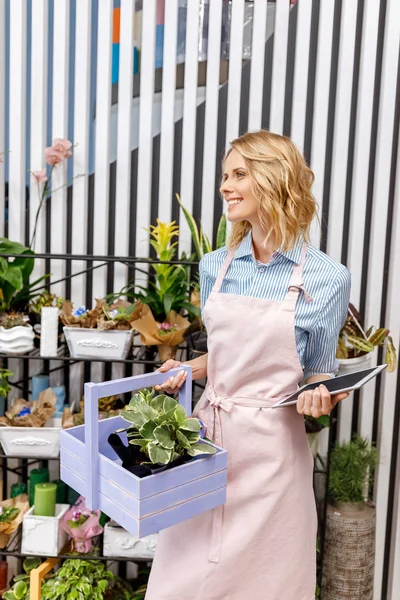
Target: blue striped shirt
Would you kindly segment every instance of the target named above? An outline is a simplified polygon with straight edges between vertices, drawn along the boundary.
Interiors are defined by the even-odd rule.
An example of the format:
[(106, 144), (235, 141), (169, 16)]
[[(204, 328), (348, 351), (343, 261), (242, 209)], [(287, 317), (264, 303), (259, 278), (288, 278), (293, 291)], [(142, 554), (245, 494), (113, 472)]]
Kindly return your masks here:
[[(304, 371), (304, 378), (308, 379), (311, 375), (324, 374), (334, 376), (337, 372), (336, 348), (339, 332), (345, 321), (350, 295), (350, 274), (347, 268), (312, 246), (308, 245), (303, 272), (304, 289), (312, 296), (313, 302), (306, 302), (302, 291), (295, 307), (295, 334), (299, 359)], [(269, 263), (264, 264), (254, 258), (251, 231), (244, 238), (236, 250), (234, 258), (222, 283), (221, 292), (242, 295), (276, 301), (283, 301), (288, 289), (294, 266), (300, 263), (303, 243), (301, 236), (292, 249), (284, 252), (278, 250), (273, 254)], [(227, 246), (204, 255), (199, 265), (201, 297), (201, 308), (203, 309), (228, 252)]]

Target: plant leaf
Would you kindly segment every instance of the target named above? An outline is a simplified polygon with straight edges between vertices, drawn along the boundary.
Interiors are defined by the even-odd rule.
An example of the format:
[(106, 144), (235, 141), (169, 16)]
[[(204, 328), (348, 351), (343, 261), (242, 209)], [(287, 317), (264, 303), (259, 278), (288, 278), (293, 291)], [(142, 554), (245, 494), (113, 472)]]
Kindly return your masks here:
[(193, 432), (199, 432), (201, 429), (201, 425), (197, 418), (189, 418), (185, 420), (185, 422), (181, 425), (180, 429), (185, 430), (187, 430)]
[(173, 410), (178, 406), (178, 402), (175, 399), (168, 396), (165, 396), (164, 404), (163, 407), (164, 413), (167, 413)]
[(146, 420), (150, 420), (154, 419), (158, 416), (158, 412), (148, 404), (143, 401), (142, 401), (137, 407), (141, 414), (145, 417), (146, 417)]
[(153, 433), (155, 438), (163, 448), (170, 450), (174, 449), (175, 443), (171, 436), (170, 432), (168, 427), (164, 425), (160, 425), (155, 428)]
[(216, 249), (218, 249), (226, 245), (227, 228), (227, 224), (226, 215), (222, 214), (218, 225), (216, 239)]
[(153, 464), (168, 464), (170, 461), (172, 455), (172, 451), (164, 448), (160, 446), (155, 442), (150, 442), (147, 448), (147, 451), (150, 459)]
[(132, 424), (139, 429), (141, 427), (145, 424), (148, 419), (145, 418), (144, 415), (138, 412), (130, 411), (123, 411), (119, 414), (123, 419)]
[(190, 449), (191, 448), (191, 444), (187, 437), (180, 431), (178, 429), (176, 432), (176, 436), (179, 443), (182, 447), (186, 449)]
[(183, 212), (191, 233), (193, 242), (197, 256), (199, 260), (202, 258), (202, 252), (201, 248), (200, 237), (198, 227), (194, 218), (189, 212), (183, 205), (178, 194), (176, 194), (177, 200)]
[(181, 425), (186, 421), (187, 417), (186, 411), (185, 410), (183, 406), (179, 405), (178, 405), (175, 410), (174, 413), (175, 418), (177, 422)]
[(208, 444), (203, 443), (199, 442), (191, 446), (190, 450), (187, 451), (190, 456), (196, 456), (204, 454), (215, 454), (216, 452), (217, 451), (215, 447)]
[(154, 432), (157, 426), (157, 425), (156, 421), (150, 420), (142, 426), (139, 430), (139, 432), (145, 441), (146, 440), (153, 440), (155, 439)]

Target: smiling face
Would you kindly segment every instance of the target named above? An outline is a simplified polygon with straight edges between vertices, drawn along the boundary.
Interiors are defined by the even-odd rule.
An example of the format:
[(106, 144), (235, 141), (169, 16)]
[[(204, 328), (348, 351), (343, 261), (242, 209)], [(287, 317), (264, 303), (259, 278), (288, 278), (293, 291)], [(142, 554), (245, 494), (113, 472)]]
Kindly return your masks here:
[(251, 183), (250, 175), (243, 157), (236, 149), (232, 149), (225, 161), (224, 165), (222, 181), (220, 191), (224, 199), (228, 204), (228, 213), (227, 217), (230, 222), (235, 223), (241, 221), (247, 221), (254, 225), (259, 221), (257, 209), (258, 203), (251, 188), (250, 181)]

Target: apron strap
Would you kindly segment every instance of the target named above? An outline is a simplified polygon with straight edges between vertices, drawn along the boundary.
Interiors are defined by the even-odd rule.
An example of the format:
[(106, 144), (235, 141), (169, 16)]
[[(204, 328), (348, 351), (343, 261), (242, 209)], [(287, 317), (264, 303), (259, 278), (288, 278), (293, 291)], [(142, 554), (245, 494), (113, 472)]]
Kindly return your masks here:
[(219, 293), (224, 278), (234, 257), (236, 250), (236, 248), (230, 249), (219, 272), (216, 280), (214, 285), (212, 289), (213, 292)]
[(295, 309), (296, 303), (300, 293), (300, 291), (303, 291), (306, 302), (311, 302), (314, 300), (312, 298), (305, 289), (302, 275), (304, 267), (307, 249), (307, 245), (304, 241), (302, 248), (302, 253), (300, 263), (294, 267), (286, 296), (284, 302), (284, 310), (288, 310), (291, 311)]

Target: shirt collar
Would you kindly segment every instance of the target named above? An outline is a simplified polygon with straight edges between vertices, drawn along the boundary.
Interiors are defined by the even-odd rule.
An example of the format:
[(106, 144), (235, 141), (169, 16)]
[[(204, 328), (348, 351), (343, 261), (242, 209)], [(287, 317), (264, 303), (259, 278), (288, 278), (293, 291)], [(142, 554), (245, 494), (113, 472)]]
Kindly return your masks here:
[[(302, 248), (304, 241), (302, 237), (303, 236), (299, 236), (293, 248), (287, 251), (283, 251), (279, 248), (276, 252), (296, 264), (300, 264), (302, 252)], [(253, 256), (252, 235), (251, 229), (243, 239), (239, 245), (235, 253), (234, 259), (241, 258), (247, 256)]]

